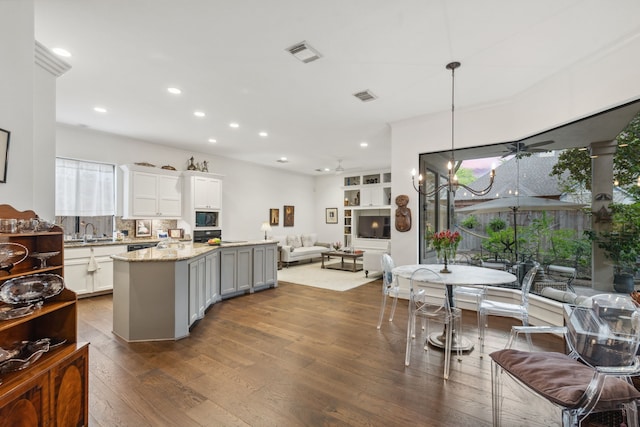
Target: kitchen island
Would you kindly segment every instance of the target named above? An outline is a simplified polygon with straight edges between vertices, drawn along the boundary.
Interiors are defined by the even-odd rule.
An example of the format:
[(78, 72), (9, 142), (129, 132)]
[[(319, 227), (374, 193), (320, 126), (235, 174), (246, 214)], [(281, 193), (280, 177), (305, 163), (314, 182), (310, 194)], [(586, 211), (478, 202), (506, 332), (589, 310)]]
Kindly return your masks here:
[(127, 341), (176, 340), (188, 336), (190, 327), (204, 316), (207, 308), (225, 298), (233, 297), (271, 287), (277, 287), (277, 241), (262, 240), (241, 242), (221, 243), (218, 247), (205, 244), (177, 242), (164, 248), (150, 248), (110, 256), (114, 260), (113, 319), (113, 333)]

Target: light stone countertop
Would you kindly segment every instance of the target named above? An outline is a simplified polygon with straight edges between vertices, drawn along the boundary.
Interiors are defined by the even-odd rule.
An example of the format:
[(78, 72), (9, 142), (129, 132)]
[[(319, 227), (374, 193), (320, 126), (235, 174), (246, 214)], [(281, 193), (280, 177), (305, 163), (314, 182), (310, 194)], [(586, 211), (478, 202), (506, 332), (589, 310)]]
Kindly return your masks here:
[[(107, 240), (98, 240), (86, 242), (80, 241), (64, 241), (63, 243), (65, 248), (89, 247), (96, 246), (106, 246), (127, 245), (131, 244), (152, 243), (158, 243), (161, 239), (134, 239), (126, 238), (128, 239), (118, 240), (109, 239)], [(182, 243), (187, 243), (192, 240), (186, 240)]]
[(119, 254), (111, 255), (111, 259), (128, 262), (172, 262), (186, 260), (196, 257), (221, 248), (228, 248), (272, 244), (276, 244), (276, 241), (268, 240), (257, 240), (255, 241), (243, 241), (223, 243), (219, 245), (209, 245), (205, 243), (180, 242), (171, 244), (166, 248), (148, 248)]

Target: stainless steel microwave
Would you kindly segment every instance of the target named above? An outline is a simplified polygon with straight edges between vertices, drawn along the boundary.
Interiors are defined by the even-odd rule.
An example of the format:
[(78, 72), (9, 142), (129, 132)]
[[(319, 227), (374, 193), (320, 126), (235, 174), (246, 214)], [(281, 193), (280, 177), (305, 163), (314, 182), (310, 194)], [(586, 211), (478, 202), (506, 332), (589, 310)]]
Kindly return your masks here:
[(195, 228), (204, 228), (219, 227), (219, 212), (215, 211), (195, 211)]

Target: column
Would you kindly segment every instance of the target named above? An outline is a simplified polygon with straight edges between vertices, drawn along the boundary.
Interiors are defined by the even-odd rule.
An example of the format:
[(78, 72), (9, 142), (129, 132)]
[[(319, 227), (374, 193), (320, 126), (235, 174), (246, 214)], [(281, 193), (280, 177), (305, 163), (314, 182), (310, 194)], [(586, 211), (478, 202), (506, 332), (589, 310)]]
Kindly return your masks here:
[[(595, 142), (590, 145), (592, 164), (592, 230), (597, 233), (611, 229), (611, 223), (607, 222), (599, 221), (597, 213), (601, 210), (605, 209), (609, 210), (609, 206), (613, 198), (613, 157), (617, 148), (617, 141), (607, 141)], [(596, 243), (592, 243), (592, 288), (608, 292), (613, 292), (613, 267), (610, 260), (607, 259), (603, 250), (599, 248)]]

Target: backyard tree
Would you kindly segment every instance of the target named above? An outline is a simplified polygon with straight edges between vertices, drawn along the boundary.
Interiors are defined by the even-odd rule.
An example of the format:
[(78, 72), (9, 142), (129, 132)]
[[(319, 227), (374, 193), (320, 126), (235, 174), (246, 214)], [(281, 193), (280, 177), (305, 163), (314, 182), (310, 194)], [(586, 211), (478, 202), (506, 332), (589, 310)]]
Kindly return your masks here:
[[(619, 182), (619, 186), (640, 199), (640, 188), (637, 184), (640, 173), (640, 112), (616, 138), (618, 148), (614, 157), (614, 178)], [(570, 188), (576, 185), (580, 185), (589, 190), (591, 189), (591, 159), (588, 150), (570, 149), (560, 153), (558, 161), (552, 170), (551, 175), (563, 180), (566, 187)], [(565, 171), (570, 174), (566, 180), (561, 177)]]

